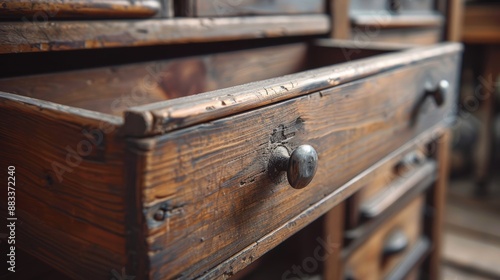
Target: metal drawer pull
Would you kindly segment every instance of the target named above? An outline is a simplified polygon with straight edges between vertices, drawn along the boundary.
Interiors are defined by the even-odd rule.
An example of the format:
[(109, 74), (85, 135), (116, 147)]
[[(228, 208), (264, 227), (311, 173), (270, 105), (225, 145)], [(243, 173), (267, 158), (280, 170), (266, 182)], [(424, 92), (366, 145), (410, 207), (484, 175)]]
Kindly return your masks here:
[(434, 87), (432, 87), (429, 83), (426, 87), (426, 95), (424, 96), (428, 97), (429, 96), (433, 98), (437, 106), (440, 107), (445, 103), (446, 96), (448, 92), (449, 88), (449, 82), (446, 80), (442, 80)]
[(313, 147), (309, 145), (301, 145), (290, 154), (286, 148), (282, 146), (277, 147), (272, 154), (269, 163), (270, 171), (270, 176), (274, 177), (281, 172), (286, 172), (288, 181), (291, 186), (296, 189), (301, 189), (307, 186), (312, 180), (316, 172), (317, 168), (318, 157), (317, 153)]
[(425, 93), (420, 98), (412, 110), (410, 117), (410, 123), (412, 127), (416, 124), (418, 116), (422, 113), (423, 106), (428, 98), (432, 98), (434, 101), (437, 107), (441, 107), (445, 104), (446, 98), (447, 93), (448, 95), (449, 87), (449, 82), (446, 80), (441, 80), (438, 84), (434, 86), (430, 83), (426, 83), (425, 88)]
[(430, 177), (433, 177), (437, 168), (437, 163), (433, 160), (428, 160), (419, 167), (403, 175), (403, 178), (398, 178), (377, 195), (364, 203), (360, 207), (362, 215), (368, 218), (373, 218), (379, 215), (393, 204), (412, 188), (424, 180)]
[(409, 246), (409, 242), (408, 238), (405, 234), (401, 229), (397, 229), (390, 234), (384, 243), (383, 252), (383, 257), (389, 257), (389, 256), (403, 252)]

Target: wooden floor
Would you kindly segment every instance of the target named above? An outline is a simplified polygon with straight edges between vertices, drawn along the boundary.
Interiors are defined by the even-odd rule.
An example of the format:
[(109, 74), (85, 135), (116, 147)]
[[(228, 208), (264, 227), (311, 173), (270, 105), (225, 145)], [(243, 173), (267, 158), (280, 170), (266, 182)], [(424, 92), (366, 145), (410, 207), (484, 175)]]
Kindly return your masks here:
[(486, 197), (480, 198), (474, 197), (472, 181), (463, 179), (459, 180), (452, 180), (448, 191), (443, 262), (443, 279), (447, 280), (478, 279), (500, 279), (500, 177), (496, 180), (491, 182), (490, 192)]

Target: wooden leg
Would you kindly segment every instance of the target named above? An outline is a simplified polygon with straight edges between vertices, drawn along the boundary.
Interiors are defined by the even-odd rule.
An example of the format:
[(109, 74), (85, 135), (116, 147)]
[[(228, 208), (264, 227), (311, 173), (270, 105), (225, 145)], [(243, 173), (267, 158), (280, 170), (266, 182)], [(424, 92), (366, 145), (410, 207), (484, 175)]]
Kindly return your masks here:
[(428, 195), (428, 206), (431, 212), (427, 220), (426, 231), (431, 239), (433, 245), (429, 256), (425, 273), (430, 277), (425, 279), (432, 279), (436, 280), (441, 279), (440, 274), (440, 266), (441, 258), (443, 229), (444, 219), (444, 214), (446, 202), (446, 193), (448, 184), (450, 144), (451, 135), (450, 131), (446, 131), (436, 142), (437, 148), (435, 156), (439, 164), (439, 176), (435, 184)]
[(336, 280), (343, 279), (343, 269), (341, 257), (341, 252), (343, 240), (345, 205), (345, 201), (335, 207), (331, 210), (325, 214), (324, 225), (324, 236), (328, 241), (335, 244), (334, 248), (328, 256), (325, 261), (323, 275), (323, 279), (328, 280)]

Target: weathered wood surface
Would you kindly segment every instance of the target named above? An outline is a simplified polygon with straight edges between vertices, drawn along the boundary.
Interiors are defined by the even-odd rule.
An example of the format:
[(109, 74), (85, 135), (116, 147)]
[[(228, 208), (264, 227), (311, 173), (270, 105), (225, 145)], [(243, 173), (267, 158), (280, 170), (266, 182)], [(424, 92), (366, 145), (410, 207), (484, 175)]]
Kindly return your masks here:
[(204, 92), (303, 71), (311, 67), (307, 42), (277, 46), (181, 58), (151, 62), (67, 72), (0, 79), (0, 90), (11, 93), (53, 102), (60, 104), (118, 116), (123, 116), (124, 111), (130, 107), (197, 94)]
[(79, 18), (140, 18), (153, 16), (161, 10), (162, 6), (160, 0), (67, 0), (63, 1), (59, 0), (2, 0), (0, 10), (0, 18), (22, 18), (29, 22), (33, 20), (37, 22), (64, 18), (68, 19)]
[[(122, 124), (121, 118), (117, 118), (15, 95), (0, 93), (0, 143), (1, 149), (0, 164), (5, 170), (9, 166), (15, 166), (16, 182), (16, 246), (29, 252), (36, 257), (76, 279), (109, 279), (113, 269), (119, 271), (126, 263), (125, 187), (123, 175), (124, 147), (116, 138), (118, 127)], [(1, 203), (1, 217), (7, 217), (6, 204)], [(6, 191), (0, 194), (1, 201), (7, 201)]]
[[(392, 218), (385, 223), (375, 232), (371, 235), (367, 241), (352, 254), (346, 261), (346, 268), (351, 271), (355, 279), (365, 279), (369, 280), (384, 279), (395, 268), (397, 264), (401, 262), (406, 252), (416, 245), (422, 233), (422, 228), (424, 196), (420, 195)], [(395, 229), (401, 230), (408, 239), (410, 245), (403, 252), (387, 257), (383, 259), (383, 247), (387, 239)]]
[[(249, 112), (199, 125), (153, 138), (131, 140), (128, 147), (136, 156), (137, 165), (145, 171), (136, 181), (144, 208), (147, 246), (145, 254), (149, 256), (150, 277), (155, 279), (179, 277), (188, 278), (197, 276), (281, 226), (305, 209), (323, 198), (392, 151), (431, 127), (448, 118), (455, 99), (456, 72), (448, 69), (456, 69), (458, 58), (456, 53), (342, 86), (326, 90)], [(319, 153), (319, 168), (311, 186), (302, 190), (293, 190), (284, 182), (276, 183), (268, 177), (267, 166), (270, 152), (275, 146), (284, 145), (292, 149), (301, 144), (311, 144)], [(424, 107), (425, 113), (420, 114), (416, 123), (411, 125), (411, 113), (423, 94), (425, 83), (447, 79), (451, 87), (445, 106), (438, 109), (429, 99)], [(167, 213), (166, 221), (153, 221), (153, 214), (163, 207)], [(192, 254), (192, 250), (203, 253)]]
[[(313, 204), (287, 222), (268, 234), (207, 272), (199, 279), (212, 279), (214, 278), (227, 279), (233, 274), (249, 265), (249, 262), (258, 258), (279, 244), (284, 240), (342, 202), (380, 174), (387, 166), (392, 166), (399, 161), (399, 156), (410, 151), (421, 143), (426, 143), (434, 139), (436, 135), (440, 134), (444, 128), (439, 124), (438, 126), (431, 128), (419, 136), (413, 139), (403, 146), (385, 157), (362, 172), (342, 186), (319, 201)], [(331, 275), (326, 269), (325, 276), (332, 276)], [(327, 262), (336, 262), (335, 257)]]
[[(420, 61), (436, 59), (441, 56), (461, 51), (461, 45), (453, 43), (445, 43), (437, 46), (417, 48), (396, 53), (381, 55), (375, 57), (312, 70), (282, 77), (200, 94), (193, 96), (160, 102), (152, 104), (130, 108), (125, 119), (125, 132), (130, 135), (154, 135), (204, 122), (209, 121), (274, 103), (359, 79), (381, 72), (397, 68), (402, 68)], [(359, 51), (354, 44), (352, 49), (344, 49), (347, 61), (349, 56)]]
[(221, 41), (247, 39), (320, 34), (326, 34), (330, 29), (330, 21), (326, 15), (297, 15), (293, 16), (275, 16), (220, 18), (185, 18), (138, 20), (61, 21), (35, 23), (29, 22), (3, 22), (0, 26), (0, 53), (8, 53), (84, 49), (91, 49), (113, 47), (125, 47), (183, 43)]
[(316, 14), (325, 13), (326, 4), (324, 0), (310, 0), (306, 1), (300, 0), (223, 0), (208, 1), (204, 0), (187, 0), (185, 1), (179, 1), (180, 8), (179, 9), (180, 14), (184, 16), (203, 17), (239, 16), (246, 15), (274, 15), (279, 14), (283, 15), (290, 14)]

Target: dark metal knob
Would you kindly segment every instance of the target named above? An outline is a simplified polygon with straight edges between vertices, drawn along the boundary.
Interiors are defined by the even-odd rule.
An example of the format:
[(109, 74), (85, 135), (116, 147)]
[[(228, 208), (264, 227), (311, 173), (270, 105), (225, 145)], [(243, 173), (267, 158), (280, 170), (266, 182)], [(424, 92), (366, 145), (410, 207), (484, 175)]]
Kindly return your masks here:
[(426, 86), (426, 96), (429, 96), (433, 98), (437, 106), (440, 107), (445, 103), (446, 96), (448, 92), (449, 88), (449, 82), (445, 80), (441, 80), (437, 85), (433, 87), (429, 85)]
[(398, 230), (393, 231), (384, 242), (383, 251), (383, 256), (386, 257), (403, 252), (409, 245), (409, 239), (401, 229), (396, 229)]
[(313, 147), (309, 145), (301, 145), (294, 150), (290, 156), (286, 147), (280, 146), (274, 150), (269, 162), (270, 170), (270, 175), (274, 177), (279, 173), (285, 171), (287, 174), (288, 183), (295, 189), (301, 189), (307, 186), (312, 180), (316, 172), (317, 168), (318, 157), (317, 153)]

